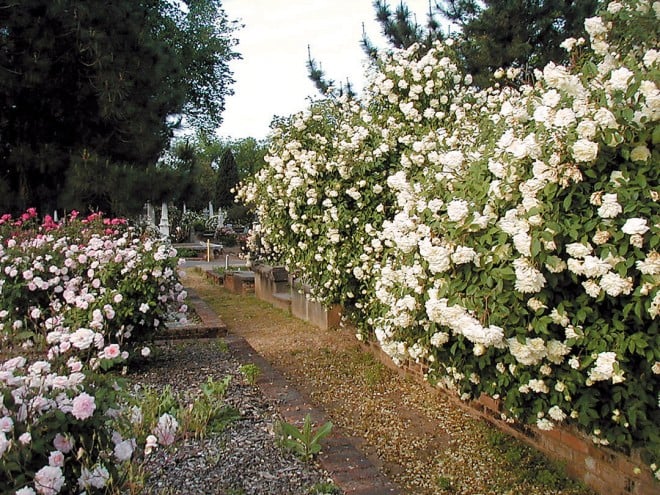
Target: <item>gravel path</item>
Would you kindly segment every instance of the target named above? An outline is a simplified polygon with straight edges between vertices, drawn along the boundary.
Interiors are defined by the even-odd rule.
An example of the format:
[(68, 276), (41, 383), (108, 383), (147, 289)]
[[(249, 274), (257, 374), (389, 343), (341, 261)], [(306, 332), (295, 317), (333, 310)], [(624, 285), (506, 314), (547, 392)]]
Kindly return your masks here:
[(185, 284), (191, 287), (220, 315), (230, 332), (244, 337), (250, 345), (285, 376), (317, 406), (323, 409), (337, 427), (341, 428), (378, 467), (407, 494), (416, 495), (480, 494), (505, 495), (584, 495), (592, 492), (566, 479), (549, 467), (549, 463), (529, 455), (531, 450), (512, 440), (502, 440), (490, 425), (472, 418), (441, 395), (386, 368), (358, 346), (350, 331), (316, 329), (251, 296), (238, 296), (206, 282), (200, 274), (190, 270)]
[(187, 438), (169, 449), (160, 449), (151, 454), (145, 466), (149, 478), (144, 493), (157, 495), (178, 494), (268, 495), (305, 495), (318, 492), (311, 489), (317, 484), (328, 481), (328, 475), (316, 465), (304, 463), (290, 453), (283, 452), (275, 442), (274, 425), (281, 419), (272, 403), (265, 399), (257, 387), (247, 383), (239, 370), (241, 364), (232, 357), (230, 351), (220, 344), (223, 340), (203, 339), (157, 343), (154, 347), (152, 358), (143, 368), (131, 373), (129, 380), (161, 391), (168, 385), (181, 402), (189, 403), (198, 393), (199, 387), (210, 378), (217, 382), (227, 376), (232, 376), (225, 403), (239, 411), (240, 419), (233, 421), (223, 432), (210, 434), (204, 439)]

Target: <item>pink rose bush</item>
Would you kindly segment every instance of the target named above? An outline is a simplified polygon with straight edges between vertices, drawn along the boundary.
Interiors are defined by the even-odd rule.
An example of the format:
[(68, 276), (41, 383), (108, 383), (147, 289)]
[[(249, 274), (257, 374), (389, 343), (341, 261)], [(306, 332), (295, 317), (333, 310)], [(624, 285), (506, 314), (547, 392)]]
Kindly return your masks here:
[(313, 285), (313, 297), (327, 304), (341, 303), (359, 326), (358, 339), (374, 339), (396, 363), (415, 361), (429, 366), (428, 380), (467, 400), (485, 394), (501, 399), (503, 418), (550, 429), (562, 423), (577, 426), (599, 444), (640, 452), (659, 477), (658, 406), (660, 398), (660, 195), (659, 182), (660, 103), (657, 25), (660, 15), (660, 2), (627, 0), (585, 22), (588, 38), (564, 42), (570, 65), (551, 63), (527, 76), (515, 68), (495, 72), (501, 82), (489, 88), (474, 88), (471, 75), (462, 73), (450, 40), (426, 51), (417, 46), (381, 54), (369, 73), (370, 84), (360, 99), (325, 99), (274, 127), (266, 167), (240, 189), (239, 197), (255, 205), (260, 220), (258, 245), (274, 260)]
[[(74, 211), (65, 222), (57, 223), (47, 216), (39, 225), (36, 210), (31, 209), (16, 219), (4, 214), (0, 219), (0, 414), (0, 492), (48, 494), (80, 491), (103, 493), (121, 485), (125, 465), (145, 455), (143, 446), (152, 426), (141, 423), (137, 429), (131, 405), (135, 400), (128, 395), (120, 376), (104, 372), (125, 363), (131, 354), (140, 352), (172, 314), (180, 314), (186, 295), (179, 281), (177, 253), (166, 243), (142, 234), (122, 219), (104, 219), (99, 213), (82, 218)], [(176, 437), (177, 422), (166, 418), (158, 423), (160, 445), (170, 445)]]

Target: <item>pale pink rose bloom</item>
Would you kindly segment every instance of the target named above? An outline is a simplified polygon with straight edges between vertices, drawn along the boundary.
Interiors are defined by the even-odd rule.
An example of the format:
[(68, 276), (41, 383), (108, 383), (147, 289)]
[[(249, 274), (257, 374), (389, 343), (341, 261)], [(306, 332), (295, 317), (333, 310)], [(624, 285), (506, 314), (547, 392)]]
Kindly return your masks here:
[(107, 346), (106, 346), (103, 351), (101, 357), (107, 359), (113, 359), (119, 356), (120, 354), (120, 348), (118, 344), (111, 344)]
[(34, 480), (37, 493), (44, 495), (54, 495), (59, 493), (65, 482), (65, 480), (61, 468), (52, 466), (45, 466), (36, 473)]
[(97, 349), (102, 349), (104, 346), (104, 335), (101, 333), (97, 332), (94, 336), (94, 344)]
[(69, 453), (73, 449), (73, 444), (70, 438), (59, 433), (57, 433), (53, 441), (53, 444), (55, 448), (65, 454)]
[(5, 433), (0, 431), (0, 457), (1, 459), (5, 452), (11, 445), (11, 440), (7, 440)]
[(94, 341), (95, 334), (92, 330), (85, 328), (80, 328), (70, 336), (70, 341), (73, 346), (79, 349), (86, 349), (90, 347)]
[(141, 355), (144, 357), (149, 357), (151, 353), (151, 351), (149, 347), (143, 347), (141, 350)]
[(23, 487), (15, 492), (15, 495), (36, 495), (36, 493), (32, 488), (28, 487)]
[(67, 382), (67, 387), (70, 388), (74, 388), (81, 384), (84, 380), (85, 379), (85, 375), (83, 373), (79, 372), (73, 372), (68, 378)]
[(64, 456), (63, 452), (62, 452), (58, 450), (50, 452), (49, 459), (49, 465), (55, 467), (63, 467), (64, 463)]
[(72, 372), (80, 372), (82, 368), (82, 362), (79, 360), (75, 358), (70, 358), (67, 363), (67, 365)]
[(0, 432), (11, 432), (13, 429), (13, 421), (10, 417), (6, 416), (0, 418)]
[(72, 409), (71, 413), (75, 418), (80, 420), (84, 420), (92, 416), (96, 407), (95, 401), (94, 397), (84, 392), (73, 399)]
[(176, 430), (177, 432), (178, 423), (174, 417), (166, 413), (160, 417), (157, 425), (154, 429), (153, 432), (157, 437), (160, 444), (164, 446), (168, 446), (174, 443)]
[(121, 462), (131, 459), (133, 453), (136, 446), (136, 441), (133, 439), (127, 439), (116, 444), (114, 449), (114, 453), (117, 460)]
[(21, 444), (25, 446), (26, 445), (30, 444), (30, 443), (32, 439), (31, 434), (28, 432), (24, 432), (26, 433), (21, 434), (18, 439)]
[(8, 360), (0, 367), (0, 369), (7, 371), (13, 371), (18, 368), (23, 368), (26, 363), (26, 357), (19, 356)]
[(146, 439), (145, 448), (145, 452), (144, 450), (145, 455), (149, 455), (152, 451), (153, 449), (157, 447), (158, 443), (158, 439), (153, 435), (149, 435)]
[(78, 481), (79, 487), (82, 489), (92, 487), (102, 489), (107, 483), (110, 477), (109, 473), (105, 467), (96, 465), (92, 471), (91, 471), (86, 468), (82, 468), (81, 475)]

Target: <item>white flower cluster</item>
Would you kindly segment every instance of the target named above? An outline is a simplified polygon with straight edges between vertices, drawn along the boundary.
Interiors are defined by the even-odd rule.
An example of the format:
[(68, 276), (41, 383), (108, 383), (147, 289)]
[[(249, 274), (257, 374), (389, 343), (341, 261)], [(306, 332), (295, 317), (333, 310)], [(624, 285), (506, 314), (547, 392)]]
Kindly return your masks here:
[[(657, 25), (660, 12), (646, 0), (621, 1), (586, 22), (587, 39), (567, 40), (563, 45), (568, 51), (581, 50), (586, 65), (566, 66), (551, 63), (534, 73), (534, 86), (475, 88), (459, 69), (451, 44), (437, 43), (421, 57), (419, 47), (382, 53), (370, 76), (370, 83), (362, 99), (315, 102), (309, 110), (274, 130), (267, 166), (240, 194), (256, 203), (265, 242), (279, 261), (306, 274), (323, 301), (355, 304), (387, 353), (397, 361), (426, 359), (463, 392), (495, 391), (503, 396), (519, 387), (543, 390), (539, 382), (515, 382), (526, 372), (540, 373), (531, 379), (565, 384), (563, 390), (547, 387), (551, 401), (567, 401), (567, 389), (580, 391), (587, 373), (590, 384), (621, 380), (631, 352), (636, 360), (646, 359), (626, 346), (632, 333), (645, 335), (660, 313), (660, 277), (657, 151), (652, 138), (660, 118), (660, 92), (656, 81), (659, 61), (657, 41), (636, 27)], [(609, 373), (606, 357), (590, 370), (583, 356), (616, 351), (621, 358)], [(532, 420), (544, 427), (563, 420), (563, 409)], [(465, 363), (470, 373), (442, 367), (444, 358)], [(531, 411), (529, 394), (514, 407)], [(504, 362), (513, 367), (509, 377), (494, 366)], [(622, 349), (603, 348), (611, 340)], [(483, 376), (472, 376), (474, 368), (483, 370)], [(651, 336), (645, 336), (646, 347), (653, 344)]]

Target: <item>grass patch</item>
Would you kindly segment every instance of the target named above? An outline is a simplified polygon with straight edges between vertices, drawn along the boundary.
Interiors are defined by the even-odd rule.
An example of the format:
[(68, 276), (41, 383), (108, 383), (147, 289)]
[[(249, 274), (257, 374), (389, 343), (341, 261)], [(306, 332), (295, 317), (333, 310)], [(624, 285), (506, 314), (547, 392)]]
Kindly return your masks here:
[(567, 492), (577, 495), (593, 495), (594, 492), (590, 490), (581, 483), (567, 476), (565, 466), (561, 463), (553, 461), (534, 449), (524, 444), (520, 441), (494, 428), (488, 428), (485, 435), (487, 443), (497, 452), (501, 455), (510, 469), (509, 474), (519, 482), (529, 482), (540, 485), (549, 490)]

